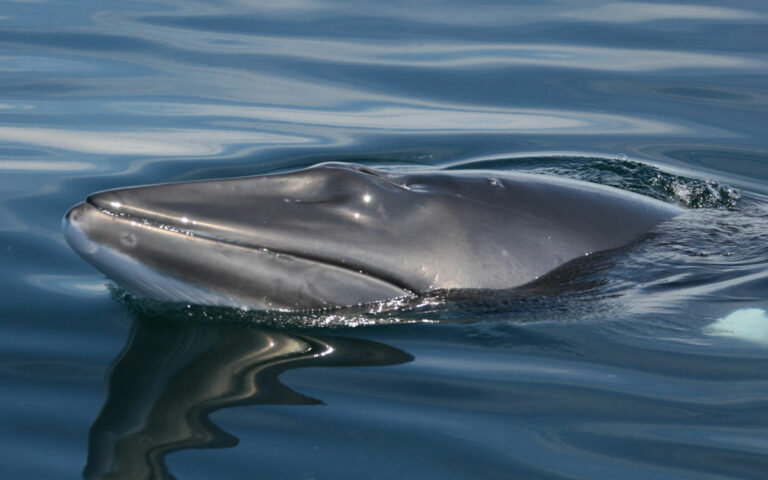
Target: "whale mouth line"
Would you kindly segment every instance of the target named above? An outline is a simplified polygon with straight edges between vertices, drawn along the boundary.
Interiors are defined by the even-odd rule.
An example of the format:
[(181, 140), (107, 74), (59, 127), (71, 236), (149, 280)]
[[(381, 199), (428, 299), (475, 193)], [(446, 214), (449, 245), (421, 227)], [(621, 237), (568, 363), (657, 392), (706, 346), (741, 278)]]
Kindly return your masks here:
[(188, 226), (183, 226), (174, 221), (173, 217), (166, 217), (171, 220), (162, 222), (122, 212), (118, 213), (97, 204), (89, 198), (84, 202), (96, 209), (100, 214), (133, 222), (146, 228), (160, 229), (170, 234), (185, 235), (207, 241), (260, 252), (264, 254), (271, 255), (278, 257), (283, 256), (306, 261), (346, 271), (355, 275), (360, 275), (371, 278), (403, 291), (404, 295), (418, 296), (417, 289), (409, 285), (405, 282), (384, 272), (374, 270), (346, 261), (306, 252), (299, 252), (284, 248), (267, 246), (254, 243), (236, 241), (218, 237), (202, 231), (189, 229)]

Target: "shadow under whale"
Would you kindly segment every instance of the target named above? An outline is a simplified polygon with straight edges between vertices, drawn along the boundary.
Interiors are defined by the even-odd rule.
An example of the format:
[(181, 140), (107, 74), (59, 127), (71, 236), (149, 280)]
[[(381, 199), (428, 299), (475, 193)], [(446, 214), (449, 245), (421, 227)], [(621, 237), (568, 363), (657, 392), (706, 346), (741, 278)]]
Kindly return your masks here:
[(402, 364), (413, 360), (412, 356), (396, 348), (368, 340), (341, 337), (301, 335), (243, 326), (199, 323), (158, 322), (137, 318), (123, 350), (113, 362), (108, 378), (108, 391), (105, 403), (90, 430), (88, 459), (82, 475), (87, 479), (161, 479), (172, 478), (164, 461), (165, 456), (175, 451), (196, 448), (223, 448), (237, 446), (238, 440), (209, 421), (210, 414), (219, 409), (241, 405), (266, 404), (317, 405), (323, 401), (295, 392), (277, 379), (284, 370), (315, 366), (378, 366)]

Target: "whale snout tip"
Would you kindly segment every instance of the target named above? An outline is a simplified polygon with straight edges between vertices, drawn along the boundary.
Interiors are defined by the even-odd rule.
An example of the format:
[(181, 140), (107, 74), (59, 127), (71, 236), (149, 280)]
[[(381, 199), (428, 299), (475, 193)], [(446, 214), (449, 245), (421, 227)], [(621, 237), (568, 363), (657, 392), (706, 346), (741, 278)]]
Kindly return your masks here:
[(89, 211), (95, 208), (92, 205), (82, 202), (71, 208), (64, 216), (62, 220), (62, 231), (67, 242), (73, 250), (82, 255), (92, 255), (98, 250), (99, 246), (97, 243), (89, 239), (85, 232), (86, 221), (86, 217)]

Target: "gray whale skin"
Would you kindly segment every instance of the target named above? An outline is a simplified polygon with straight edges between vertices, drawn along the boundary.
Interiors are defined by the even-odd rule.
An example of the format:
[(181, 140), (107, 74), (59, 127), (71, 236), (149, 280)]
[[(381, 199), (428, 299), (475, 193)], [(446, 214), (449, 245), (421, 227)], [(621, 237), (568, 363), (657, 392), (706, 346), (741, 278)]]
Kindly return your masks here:
[(327, 162), (301, 171), (269, 175), (116, 189), (93, 194), (66, 214), (63, 221), (64, 235), (70, 246), (81, 256), (134, 295), (164, 301), (258, 309), (298, 310), (350, 305), (421, 294), (437, 289), (509, 289), (523, 285), (578, 257), (631, 244), (661, 222), (682, 213), (682, 209), (643, 196), (600, 185), (556, 177), (530, 174), (474, 171), (399, 174), (379, 172), (360, 165)]

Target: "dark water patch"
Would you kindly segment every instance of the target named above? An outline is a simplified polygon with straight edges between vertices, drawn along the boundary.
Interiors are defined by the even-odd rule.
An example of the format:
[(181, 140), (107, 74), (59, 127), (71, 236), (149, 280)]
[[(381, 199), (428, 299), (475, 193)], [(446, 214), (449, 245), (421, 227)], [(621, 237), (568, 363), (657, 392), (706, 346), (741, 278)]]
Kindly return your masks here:
[(756, 98), (752, 96), (741, 93), (709, 88), (704, 88), (692, 86), (686, 87), (671, 87), (659, 89), (658, 93), (676, 98), (687, 99), (698, 101), (702, 100), (707, 101), (715, 101), (725, 103), (740, 103), (755, 102)]
[(28, 97), (37, 97), (41, 94), (50, 95), (70, 95), (83, 89), (81, 87), (74, 85), (70, 82), (59, 81), (53, 80), (31, 83), (25, 79), (19, 81), (14, 81), (11, 77), (4, 86), (4, 93), (9, 96), (17, 96), (21, 98)]
[[(281, 15), (247, 14), (225, 14), (144, 16), (136, 19), (141, 23), (187, 29), (191, 31), (232, 32), (246, 35), (271, 34), (341, 38), (388, 40), (399, 40), (404, 37), (419, 39), (449, 39), (460, 38), (478, 41), (524, 42), (528, 43), (560, 41), (567, 45), (594, 44), (616, 45), (616, 38), (621, 38), (621, 45), (633, 48), (650, 48), (667, 49), (672, 45), (681, 50), (760, 52), (765, 41), (755, 41), (766, 29), (758, 20), (753, 24), (746, 22), (753, 14), (748, 10), (741, 11), (741, 15), (729, 22), (727, 15), (717, 21), (713, 17), (699, 24), (698, 28), (705, 28), (722, 40), (714, 47), (706, 36), (680, 34), (691, 24), (680, 25), (676, 20), (687, 17), (660, 14), (652, 24), (632, 20), (616, 23), (601, 18), (597, 11), (593, 16), (573, 17), (573, 22), (563, 21), (571, 12), (561, 6), (547, 5), (538, 6), (536, 14), (527, 6), (517, 5), (512, 10), (499, 5), (485, 5), (474, 9), (464, 5), (452, 5), (440, 17), (421, 9), (413, 10), (404, 6), (384, 8), (369, 4), (362, 15), (353, 12), (327, 17), (320, 8), (313, 16), (286, 17)], [(533, 17), (538, 17), (536, 22), (529, 21)]]
[(123, 51), (157, 50), (158, 45), (130, 36), (124, 36), (109, 34), (59, 31), (55, 32), (48, 32), (0, 29), (0, 44), (16, 44), (52, 47), (58, 49), (85, 51), (105, 51), (110, 52)]
[[(728, 431), (723, 435), (718, 427), (693, 429), (688, 438), (668, 438), (668, 433), (656, 431), (651, 427), (641, 427), (610, 425), (584, 425), (562, 438), (562, 442), (575, 446), (588, 444), (597, 449), (602, 449), (610, 445), (619, 459), (629, 459), (640, 455), (645, 463), (657, 465), (662, 468), (666, 467), (672, 475), (679, 464), (684, 462), (691, 471), (698, 472), (704, 476), (716, 475), (739, 478), (759, 478), (768, 466), (764, 451), (745, 451), (742, 445), (726, 446), (716, 446), (705, 440), (707, 436), (728, 436)], [(750, 432), (737, 432), (734, 436), (760, 436), (756, 431)]]

